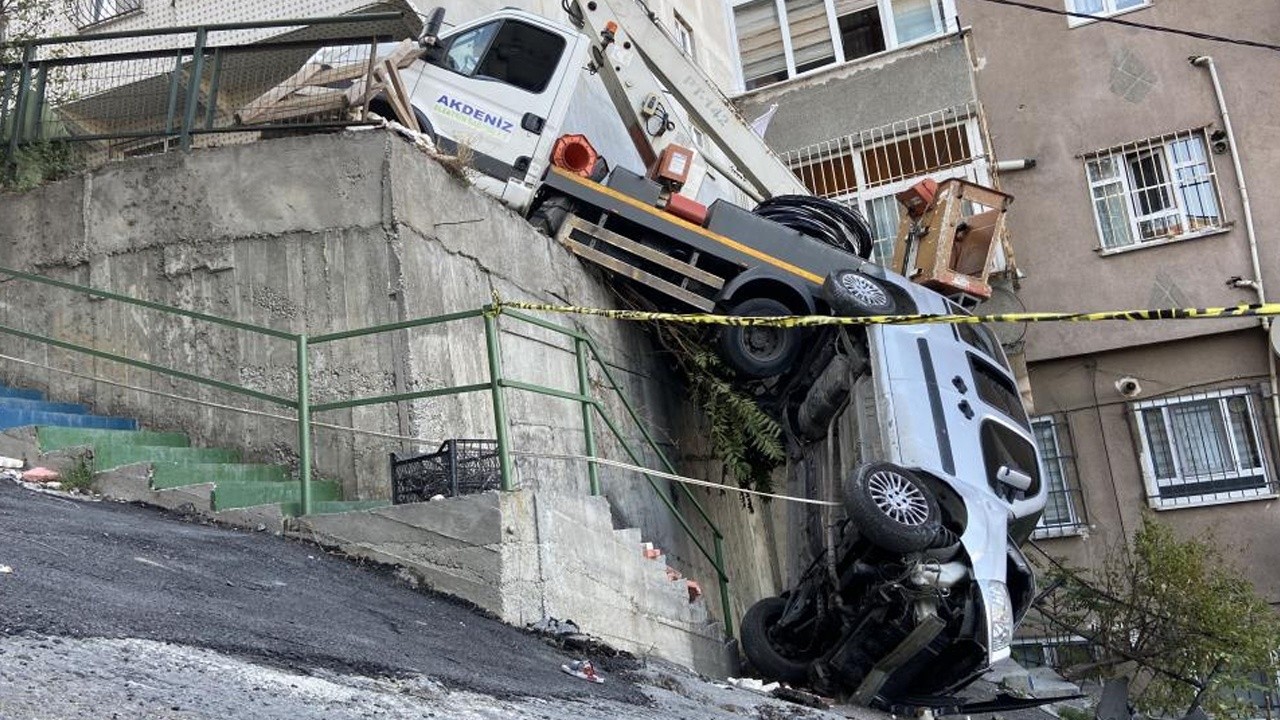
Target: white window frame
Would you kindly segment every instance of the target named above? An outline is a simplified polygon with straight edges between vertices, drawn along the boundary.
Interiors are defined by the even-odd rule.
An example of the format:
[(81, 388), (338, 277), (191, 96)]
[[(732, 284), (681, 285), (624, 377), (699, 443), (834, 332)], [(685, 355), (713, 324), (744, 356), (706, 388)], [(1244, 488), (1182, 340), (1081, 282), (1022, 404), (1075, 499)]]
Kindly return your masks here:
[[(729, 0), (729, 20), (733, 28), (732, 36), (734, 53), (738, 55), (739, 92), (749, 92), (800, 77), (804, 77), (847, 62), (835, 11), (835, 0), (824, 0), (828, 29), (835, 57), (831, 63), (797, 73), (790, 29), (784, 0), (773, 0), (777, 13), (785, 62), (787, 79), (746, 90), (736, 26), (733, 10), (737, 7), (760, 0)], [(958, 14), (955, 0), (929, 0), (939, 30), (932, 34), (904, 43), (898, 43), (892, 4), (895, 0), (876, 0), (885, 47), (884, 51), (860, 57), (855, 60), (863, 60), (932, 41), (938, 38), (959, 31)]]
[[(1216, 170), (1206, 132), (1202, 128), (1129, 144), (1114, 149), (1084, 155), (1085, 179), (1089, 194), (1090, 209), (1093, 214), (1098, 241), (1098, 252), (1105, 255), (1186, 240), (1222, 232), (1228, 227)], [(1196, 162), (1177, 162), (1172, 145), (1185, 139), (1195, 139), (1200, 141), (1205, 163), (1209, 171), (1208, 181), (1213, 189), (1212, 197), (1218, 210), (1218, 224), (1191, 230), (1185, 199), (1181, 196), (1178, 184), (1178, 170), (1200, 165)], [(1136, 153), (1152, 153), (1159, 152), (1167, 174), (1166, 187), (1175, 208), (1141, 215), (1134, 203), (1137, 192), (1127, 157)], [(1123, 197), (1130, 243), (1107, 247), (1094, 190), (1110, 185), (1119, 185)], [(1161, 217), (1174, 217), (1185, 231), (1177, 235), (1142, 241), (1141, 222)], [(1099, 179), (1093, 179), (1089, 168), (1090, 164), (1109, 157), (1119, 170), (1116, 176)]]
[(674, 34), (677, 43), (685, 54), (697, 64), (697, 48), (692, 25), (677, 11), (673, 11), (673, 21), (675, 28)]
[[(1103, 10), (1095, 13), (1090, 13), (1088, 18), (1071, 15), (1067, 17), (1069, 27), (1076, 27), (1096, 22), (1095, 18), (1102, 18), (1120, 15), (1144, 9), (1151, 6), (1153, 0), (1146, 0), (1133, 6), (1117, 9), (1115, 0), (1103, 0)], [(1065, 0), (1065, 7), (1068, 12), (1077, 13), (1084, 13), (1085, 11), (1077, 9), (1077, 0)]]
[[(1075, 476), (1075, 468), (1068, 466), (1067, 460), (1074, 461), (1074, 455), (1069, 447), (1064, 454), (1062, 438), (1058, 434), (1058, 427), (1066, 422), (1065, 416), (1060, 419), (1050, 415), (1031, 417), (1032, 433), (1038, 445), (1040, 436), (1036, 431), (1038, 425), (1049, 425), (1054, 448), (1052, 453), (1046, 452), (1044, 448), (1038, 448), (1042, 463), (1046, 465), (1051, 462), (1056, 464), (1061, 485), (1046, 488), (1047, 493), (1056, 492), (1065, 499), (1067, 518), (1065, 522), (1060, 522), (1050, 525), (1045, 525), (1045, 515), (1041, 516), (1031, 537), (1038, 539), (1074, 536), (1083, 534), (1087, 527), (1082, 511), (1076, 507), (1076, 497), (1079, 493), (1079, 487), (1072, 487), (1072, 480)], [(1042, 468), (1041, 476), (1048, 483), (1051, 476)]]
[[(1162, 510), (1243, 502), (1277, 497), (1274, 486), (1265, 439), (1260, 431), (1261, 418), (1255, 400), (1255, 393), (1244, 387), (1156, 399), (1134, 403), (1130, 405), (1138, 429), (1139, 457), (1150, 508)], [(1213, 474), (1224, 479), (1240, 478), (1261, 475), (1260, 485), (1255, 487), (1179, 497), (1161, 497), (1161, 489), (1196, 481), (1195, 477), (1185, 477), (1182, 472), (1182, 460), (1179, 456), (1169, 416), (1169, 408), (1179, 405), (1218, 399), (1229, 451), (1237, 469)], [(1235, 435), (1231, 430), (1226, 400), (1236, 397), (1244, 397), (1249, 425), (1259, 456), (1260, 468), (1241, 468)], [(1175, 478), (1157, 479), (1154, 460), (1151, 456), (1149, 429), (1143, 411), (1161, 409), (1175, 474)]]

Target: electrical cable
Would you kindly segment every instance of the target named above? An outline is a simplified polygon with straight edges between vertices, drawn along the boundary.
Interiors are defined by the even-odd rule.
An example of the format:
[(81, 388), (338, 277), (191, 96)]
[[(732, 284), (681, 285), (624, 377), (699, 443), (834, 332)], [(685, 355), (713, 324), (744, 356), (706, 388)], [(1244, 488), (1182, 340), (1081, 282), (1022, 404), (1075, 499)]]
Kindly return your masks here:
[(761, 202), (753, 211), (755, 215), (771, 220), (829, 245), (855, 254), (864, 259), (869, 258), (873, 247), (872, 231), (866, 219), (856, 210), (836, 202), (819, 197), (796, 195), (778, 195)]
[(1056, 9), (1014, 0), (981, 0), (989, 3), (1010, 6), (1043, 13), (1068, 17), (1085, 19), (1102, 23), (1108, 23), (1145, 30), (1173, 34), (1210, 41), (1276, 51), (1280, 51), (1280, 45), (1257, 41), (1234, 38), (1196, 31), (1138, 22), (1116, 18)]

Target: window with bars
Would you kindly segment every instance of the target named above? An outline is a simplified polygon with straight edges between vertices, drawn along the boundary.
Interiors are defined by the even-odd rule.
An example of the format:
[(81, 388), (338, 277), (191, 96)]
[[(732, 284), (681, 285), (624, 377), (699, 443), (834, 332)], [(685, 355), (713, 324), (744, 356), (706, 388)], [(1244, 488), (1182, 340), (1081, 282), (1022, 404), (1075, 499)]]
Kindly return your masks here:
[[(1066, 0), (1066, 9), (1070, 12), (1085, 14), (1097, 17), (1105, 17), (1131, 10), (1149, 6), (1151, 0)], [(1088, 18), (1068, 17), (1069, 25), (1074, 26), (1091, 22)]]
[(750, 90), (783, 80), (801, 73), (899, 47), (941, 35), (955, 22), (955, 0), (734, 0), (734, 17), (745, 89)]
[(1077, 473), (1070, 427), (1065, 416), (1043, 416), (1032, 419), (1032, 429), (1042, 461), (1043, 470), (1042, 474), (1047, 488), (1047, 498), (1044, 512), (1033, 535), (1037, 539), (1077, 534), (1088, 525), (1087, 516)]
[(1204, 131), (1197, 130), (1131, 144), (1086, 156), (1085, 165), (1097, 230), (1103, 251), (1127, 249), (1145, 244), (1194, 236), (1224, 227), (1215, 169), (1207, 151)]
[(1257, 410), (1261, 400), (1257, 392), (1246, 387), (1142, 402), (1132, 405), (1142, 445), (1140, 455), (1152, 507), (1166, 508), (1236, 501), (1274, 495), (1274, 488), (1266, 467)]
[(67, 7), (73, 22), (79, 30), (84, 30), (115, 18), (142, 10), (142, 0), (73, 0)]
[(1100, 648), (1079, 635), (1055, 635), (1057, 636), (1039, 637), (1015, 638), (1011, 649), (1013, 659), (1024, 668), (1049, 667), (1060, 670), (1097, 661), (1101, 656)]
[(783, 153), (782, 157), (813, 194), (847, 204), (863, 212), (872, 227), (874, 246), (871, 260), (885, 264), (891, 259), (899, 225), (901, 208), (894, 195), (926, 177), (939, 181), (952, 178), (962, 178), (982, 184), (989, 181), (982, 145), (972, 107), (965, 106), (936, 112)]

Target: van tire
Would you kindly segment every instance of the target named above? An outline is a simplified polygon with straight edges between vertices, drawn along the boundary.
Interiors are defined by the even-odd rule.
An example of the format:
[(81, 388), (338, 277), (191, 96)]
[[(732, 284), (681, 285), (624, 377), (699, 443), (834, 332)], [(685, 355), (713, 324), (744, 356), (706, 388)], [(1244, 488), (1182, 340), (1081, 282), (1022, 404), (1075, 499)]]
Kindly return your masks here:
[(837, 315), (851, 317), (885, 315), (893, 315), (896, 310), (896, 301), (881, 282), (855, 270), (846, 269), (835, 271), (828, 275), (823, 284), (823, 294), (824, 298)]
[(555, 237), (560, 228), (568, 217), (576, 211), (577, 206), (573, 199), (564, 195), (552, 194), (536, 202), (528, 218), (529, 223), (542, 234), (551, 237)]
[(942, 526), (940, 508), (932, 490), (911, 471), (890, 463), (879, 462), (863, 465), (846, 479), (843, 488), (845, 510), (861, 536), (874, 545), (894, 553), (904, 554), (924, 550), (932, 544)]
[[(790, 369), (801, 349), (801, 330), (771, 327), (723, 326), (716, 337), (720, 356), (738, 376), (750, 379), (762, 379), (779, 375)], [(785, 316), (795, 314), (790, 307), (775, 299), (763, 297), (755, 297), (742, 301), (728, 311), (728, 315), (747, 316)]]
[(786, 600), (780, 597), (767, 597), (753, 604), (743, 616), (740, 625), (740, 635), (743, 651), (756, 671), (768, 679), (791, 683), (803, 683), (807, 681), (809, 662), (789, 658), (780, 651), (771, 638), (770, 630), (785, 610)]

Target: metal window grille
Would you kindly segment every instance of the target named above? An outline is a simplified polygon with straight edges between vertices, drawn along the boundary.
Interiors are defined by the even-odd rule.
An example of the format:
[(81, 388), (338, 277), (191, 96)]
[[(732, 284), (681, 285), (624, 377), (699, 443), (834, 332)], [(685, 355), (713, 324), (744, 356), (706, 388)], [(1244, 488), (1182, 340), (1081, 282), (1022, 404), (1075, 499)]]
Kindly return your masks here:
[(1047, 497), (1045, 509), (1034, 533), (1035, 538), (1058, 537), (1077, 533), (1088, 525), (1087, 513), (1077, 472), (1073, 441), (1066, 415), (1036, 417), (1032, 421), (1032, 428), (1043, 466), (1042, 476), (1047, 488)]
[(872, 259), (884, 263), (892, 256), (892, 247), (899, 225), (900, 209), (894, 195), (924, 177), (939, 179), (960, 177), (979, 182), (986, 181), (985, 158), (976, 126), (977, 103), (967, 103), (781, 153), (781, 157), (813, 194), (847, 204), (863, 212), (871, 224), (875, 243)]
[(1203, 129), (1179, 132), (1087, 154), (1084, 159), (1091, 201), (1102, 250), (1114, 250), (1195, 235), (1223, 227), (1223, 214), (1215, 169)]
[(1015, 639), (1012, 648), (1013, 658), (1024, 667), (1050, 667), (1058, 670), (1096, 661), (1101, 657), (1100, 648), (1082, 637), (1074, 635), (1056, 635), (1052, 636)]
[(1139, 451), (1150, 503), (1155, 508), (1169, 508), (1238, 501), (1275, 495), (1275, 481), (1267, 467), (1260, 423), (1261, 392), (1253, 388), (1234, 388), (1134, 403), (1130, 406), (1135, 414), (1141, 445)]
[(71, 19), (78, 29), (82, 30), (124, 15), (142, 10), (142, 0), (77, 0), (67, 5)]

